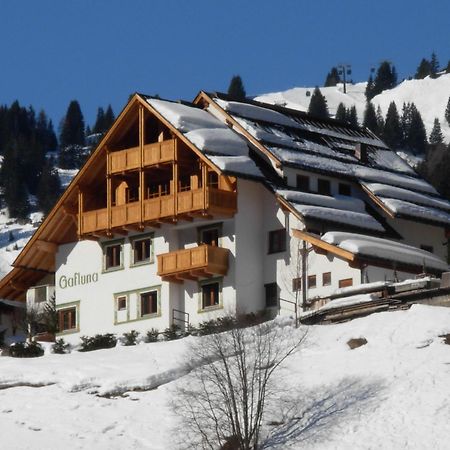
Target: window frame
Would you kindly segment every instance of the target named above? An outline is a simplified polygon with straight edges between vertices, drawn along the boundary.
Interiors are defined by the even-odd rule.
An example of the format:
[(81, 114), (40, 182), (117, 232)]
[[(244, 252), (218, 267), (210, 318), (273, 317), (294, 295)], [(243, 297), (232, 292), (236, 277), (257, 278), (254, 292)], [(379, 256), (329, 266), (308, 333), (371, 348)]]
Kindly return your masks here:
[[(277, 308), (279, 307), (279, 296), (280, 290), (278, 284), (275, 282), (271, 282), (273, 283), (268, 283), (264, 284), (265, 294), (265, 307), (266, 309)], [(268, 304), (268, 298), (269, 300), (268, 292), (269, 294), (269, 289), (274, 289), (275, 291), (275, 300), (274, 304)]]
[[(148, 289), (142, 290), (137, 292), (137, 300), (139, 312), (138, 317), (140, 319), (144, 319), (149, 318), (156, 317), (161, 315), (160, 296), (160, 290), (155, 288), (150, 288), (152, 289)], [(142, 306), (143, 304), (143, 295), (151, 294), (156, 292), (156, 311), (144, 314)]]
[[(320, 195), (331, 196), (331, 181), (325, 178), (318, 178), (317, 181), (317, 193)], [(325, 189), (323, 189), (324, 185), (328, 187)]]
[[(306, 175), (300, 174), (296, 174), (296, 189), (300, 190), (303, 192), (310, 192), (310, 177)], [(305, 186), (301, 186), (302, 182), (305, 183)]]
[[(56, 308), (58, 320), (58, 330), (56, 335), (63, 335), (75, 333), (79, 332), (80, 328), (80, 301), (74, 301), (76, 302), (64, 303), (66, 304), (57, 305)], [(63, 320), (62, 317), (63, 313), (73, 312), (75, 313), (74, 322), (74, 326), (69, 328), (62, 329)]]
[[(125, 239), (118, 239), (111, 241), (106, 241), (102, 243), (102, 253), (103, 257), (102, 272), (105, 273), (113, 272), (115, 271), (124, 269), (124, 245)], [(119, 256), (121, 264), (107, 267), (107, 253), (108, 249), (116, 246), (120, 246), (120, 251)]]
[(292, 291), (295, 292), (300, 292), (302, 289), (302, 277), (294, 277), (292, 280)]
[[(206, 231), (210, 231), (216, 229), (217, 231), (217, 247), (221, 247), (222, 245), (222, 229), (223, 225), (220, 221), (220, 223), (211, 224), (211, 225), (202, 226), (197, 228), (197, 244), (200, 245), (204, 244), (203, 239), (203, 233)], [(214, 245), (212, 244), (207, 244), (210, 245)]]
[[(308, 275), (307, 282), (308, 280), (308, 284), (307, 286), (308, 290), (317, 288), (317, 277), (314, 273), (314, 275)], [(311, 280), (314, 280), (314, 282), (312, 285)]]
[[(198, 303), (198, 312), (201, 313), (223, 308), (223, 297), (222, 293), (223, 285), (223, 278), (212, 278), (199, 282)], [(217, 296), (218, 300), (217, 303), (207, 306), (205, 306), (204, 301), (204, 294), (203, 290), (205, 286), (213, 285), (217, 284), (218, 291), (217, 292)]]
[(353, 286), (353, 278), (344, 278), (346, 279), (341, 279), (338, 281), (338, 285), (339, 289), (343, 289), (344, 288)]
[[(332, 283), (332, 275), (331, 271), (326, 272), (322, 273), (322, 286), (330, 286)], [(326, 282), (325, 277), (329, 278)]]
[[(284, 227), (279, 229), (268, 231), (268, 249), (267, 254), (273, 254), (285, 252), (287, 248), (287, 231)], [(280, 235), (283, 237), (279, 240)]]
[[(130, 267), (136, 267), (140, 266), (154, 263), (154, 233), (149, 233), (140, 235), (130, 237)], [(137, 242), (141, 242), (149, 240), (149, 257), (145, 259), (140, 261), (136, 261), (135, 256), (136, 254), (135, 249), (135, 245)]]
[[(339, 182), (338, 187), (338, 191), (339, 195), (350, 197), (352, 197), (352, 192), (351, 185), (347, 183), (345, 183)], [(345, 191), (347, 192), (344, 192)]]

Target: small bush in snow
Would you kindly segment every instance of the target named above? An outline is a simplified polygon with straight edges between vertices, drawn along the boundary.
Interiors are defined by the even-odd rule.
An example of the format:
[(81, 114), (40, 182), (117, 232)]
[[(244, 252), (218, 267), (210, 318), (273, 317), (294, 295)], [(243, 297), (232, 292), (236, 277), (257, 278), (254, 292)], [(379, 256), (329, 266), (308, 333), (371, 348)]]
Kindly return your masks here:
[(127, 346), (131, 346), (136, 345), (137, 341), (137, 339), (140, 333), (139, 332), (135, 330), (130, 330), (132, 331), (123, 333), (121, 341), (122, 341), (123, 345)]
[(440, 335), (440, 338), (441, 336), (444, 340), (444, 343), (448, 345), (450, 345), (450, 333), (448, 334)]
[(53, 344), (52, 349), (53, 353), (58, 354), (65, 354), (70, 352), (70, 344), (66, 343), (63, 338), (59, 338), (61, 339), (57, 339), (55, 343)]
[(22, 358), (26, 358), (39, 357), (44, 354), (44, 350), (40, 344), (36, 342), (21, 342), (10, 345), (9, 352), (11, 357)]
[(147, 343), (156, 342), (158, 341), (159, 333), (159, 332), (157, 329), (153, 328), (151, 330), (147, 331), (145, 338), (145, 342)]
[(106, 334), (98, 334), (93, 337), (81, 336), (81, 343), (79, 351), (83, 352), (96, 350), (101, 349), (105, 349), (115, 347), (117, 342), (117, 338), (111, 332)]
[(182, 336), (181, 335), (180, 327), (176, 324), (172, 324), (171, 326), (165, 329), (163, 333), (165, 340), (169, 341), (177, 339)]

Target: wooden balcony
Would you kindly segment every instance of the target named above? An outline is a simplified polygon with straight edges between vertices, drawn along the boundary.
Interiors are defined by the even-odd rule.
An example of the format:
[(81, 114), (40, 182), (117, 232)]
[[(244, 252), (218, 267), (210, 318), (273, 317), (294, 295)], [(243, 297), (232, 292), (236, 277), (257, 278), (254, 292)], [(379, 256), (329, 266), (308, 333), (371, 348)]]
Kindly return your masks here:
[[(176, 143), (175, 139), (144, 145), (142, 159), (142, 167), (146, 167), (150, 166), (174, 161), (175, 157), (175, 149)], [(135, 147), (131, 148), (112, 152), (109, 155), (109, 174), (121, 173), (132, 170), (140, 169), (141, 165), (141, 154), (140, 147)]]
[(84, 212), (82, 213), (80, 227), (80, 235), (89, 234), (104, 233), (109, 230), (127, 226), (162, 222), (178, 218), (191, 220), (193, 216), (231, 216), (236, 212), (237, 204), (237, 193), (209, 187), (179, 192), (176, 196), (172, 194), (160, 196), (144, 200), (141, 214), (141, 205), (139, 201), (111, 207), (109, 221), (107, 208)]
[(224, 248), (204, 244), (197, 247), (175, 251), (163, 254), (157, 256), (158, 262), (158, 274), (164, 281), (181, 282), (186, 279), (191, 280), (197, 280), (200, 278), (206, 278), (218, 275), (226, 275), (228, 271), (228, 256), (229, 250)]

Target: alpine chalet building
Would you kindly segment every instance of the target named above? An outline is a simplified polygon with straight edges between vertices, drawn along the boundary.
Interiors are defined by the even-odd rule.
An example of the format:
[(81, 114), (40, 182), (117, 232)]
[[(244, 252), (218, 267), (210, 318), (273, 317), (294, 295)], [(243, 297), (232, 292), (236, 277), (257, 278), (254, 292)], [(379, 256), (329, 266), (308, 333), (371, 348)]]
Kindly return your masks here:
[(187, 327), (220, 316), (291, 308), (294, 303), (306, 310), (314, 299), (326, 297), (343, 288), (376, 281), (409, 279), (422, 272), (438, 276), (448, 269), (447, 259), (450, 222), (450, 203), (370, 131), (333, 120), (320, 120), (298, 111), (251, 101), (235, 101), (222, 94), (200, 92), (192, 103), (173, 102), (135, 94), (13, 264), (13, 270), (0, 281), (0, 298), (37, 305), (56, 297), (60, 334), (69, 342), (78, 342), (80, 336), (109, 332), (163, 330), (174, 323)]

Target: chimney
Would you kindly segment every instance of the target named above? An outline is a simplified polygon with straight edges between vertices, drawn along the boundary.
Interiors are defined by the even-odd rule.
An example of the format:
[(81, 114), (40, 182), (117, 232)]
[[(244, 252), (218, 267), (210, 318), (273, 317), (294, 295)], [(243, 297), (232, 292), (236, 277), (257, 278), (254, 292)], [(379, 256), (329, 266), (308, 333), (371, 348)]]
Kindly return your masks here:
[(367, 163), (368, 161), (368, 151), (367, 144), (361, 143), (357, 143), (355, 147), (355, 157), (360, 161), (363, 163)]

